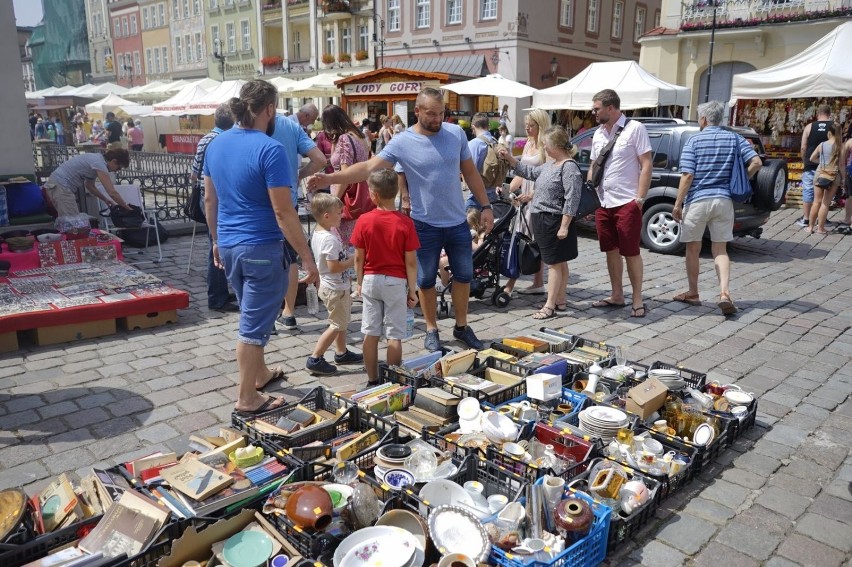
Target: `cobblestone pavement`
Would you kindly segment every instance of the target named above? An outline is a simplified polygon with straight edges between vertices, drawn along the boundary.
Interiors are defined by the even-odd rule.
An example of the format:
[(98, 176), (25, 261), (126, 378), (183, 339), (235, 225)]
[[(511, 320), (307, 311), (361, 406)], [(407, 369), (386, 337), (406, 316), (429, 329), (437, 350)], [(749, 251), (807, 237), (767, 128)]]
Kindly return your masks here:
[[(592, 300), (608, 294), (608, 281), (603, 257), (591, 233), (581, 233), (581, 258), (571, 263), (568, 313), (547, 323), (593, 339), (628, 346), (630, 359), (648, 362), (661, 360), (710, 374), (708, 379), (736, 383), (760, 396), (757, 424), (682, 493), (667, 501), (647, 528), (608, 560), (615, 565), (725, 565), (729, 566), (852, 565), (852, 458), (849, 453), (852, 430), (852, 313), (852, 238), (837, 235), (809, 236), (792, 225), (798, 211), (782, 210), (773, 215), (762, 240), (739, 239), (732, 245), (732, 293), (742, 312), (726, 321), (714, 306), (715, 276), (707, 251), (702, 256), (700, 283), (705, 306), (691, 307), (668, 300), (686, 287), (683, 259), (644, 252), (648, 317), (630, 320), (628, 309), (606, 311), (589, 307)], [(109, 465), (157, 450), (185, 451), (189, 433), (210, 432), (229, 422), (237, 378), (234, 344), (237, 315), (207, 312), (205, 298), (206, 237), (201, 236), (187, 276), (189, 237), (172, 238), (165, 246), (164, 263), (144, 268), (194, 296), (176, 325), (51, 347), (32, 347), (0, 358), (0, 488), (22, 485), (32, 493), (63, 471), (85, 472), (93, 465)], [(364, 383), (363, 375), (355, 372), (317, 380), (306, 373), (303, 365), (324, 323), (299, 309), (300, 334), (281, 333), (267, 348), (268, 363), (285, 366), (290, 379), (277, 390), (291, 398), (318, 382), (339, 390)], [(519, 298), (504, 312), (484, 302), (472, 302), (471, 323), (482, 339), (494, 339), (540, 326), (530, 318), (535, 301)], [(422, 348), (423, 324), (419, 321), (415, 337), (404, 345), (409, 356)], [(451, 338), (451, 321), (441, 321), (443, 339)], [(352, 330), (360, 327), (360, 308), (356, 305)], [(349, 341), (357, 346), (361, 336), (353, 330)]]

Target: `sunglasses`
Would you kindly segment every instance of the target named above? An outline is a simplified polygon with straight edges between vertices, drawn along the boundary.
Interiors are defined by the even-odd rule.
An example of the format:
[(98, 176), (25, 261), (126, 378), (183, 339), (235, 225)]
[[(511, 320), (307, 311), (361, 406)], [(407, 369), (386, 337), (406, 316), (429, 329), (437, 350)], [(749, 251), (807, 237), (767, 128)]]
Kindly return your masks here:
[(592, 108), (591, 111), (592, 114), (595, 115), (601, 110), (603, 109), (602, 107), (600, 108)]

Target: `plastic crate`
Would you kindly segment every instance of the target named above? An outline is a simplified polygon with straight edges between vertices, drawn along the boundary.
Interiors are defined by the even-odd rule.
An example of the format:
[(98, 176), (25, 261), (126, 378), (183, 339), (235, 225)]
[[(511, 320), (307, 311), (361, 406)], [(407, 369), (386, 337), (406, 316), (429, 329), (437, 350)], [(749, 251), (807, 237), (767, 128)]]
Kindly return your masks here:
[(181, 537), (189, 526), (194, 525), (198, 530), (216, 520), (201, 518), (192, 518), (187, 520), (183, 520), (169, 524), (162, 530), (160, 536), (149, 547), (133, 557), (121, 559), (109, 564), (109, 567), (156, 567), (161, 559), (168, 556), (171, 552), (174, 541)]
[[(727, 445), (728, 439), (728, 430), (729, 424), (728, 420), (718, 419), (720, 429), (719, 433), (712, 441), (709, 445), (697, 445), (677, 437), (670, 436), (653, 430), (649, 430), (650, 435), (659, 441), (672, 445), (682, 452), (695, 451), (695, 456), (692, 461), (692, 471), (693, 476), (697, 475), (713, 461)], [(718, 417), (714, 415), (710, 417)]]
[[(657, 481), (660, 485), (656, 497), (659, 504), (680, 490), (687, 485), (694, 475), (694, 471), (693, 464), (697, 454), (697, 450), (677, 445), (659, 437), (654, 437), (663, 445), (663, 454), (673, 451), (679, 456), (686, 458), (688, 464), (682, 468), (679, 472), (672, 476), (665, 473), (659, 474), (655, 474), (643, 469), (641, 466), (635, 466), (620, 458), (606, 457), (612, 460), (614, 460), (625, 466), (639, 470), (644, 475), (650, 477)], [(641, 431), (647, 434), (648, 429), (643, 427)]]
[(496, 341), (489, 344), (490, 348), (512, 355), (518, 359), (521, 359), (532, 353), (517, 348), (506, 345), (501, 342)]
[(497, 411), (501, 408), (509, 404), (514, 404), (526, 401), (534, 402), (541, 406), (555, 406), (560, 403), (570, 403), (574, 408), (568, 415), (579, 413), (587, 402), (587, 398), (584, 394), (576, 392), (567, 388), (563, 388), (562, 393), (559, 399), (546, 402), (540, 402), (536, 400), (531, 400), (525, 393), (519, 397), (511, 399), (497, 405), (490, 404), (489, 402), (482, 402), (481, 405), (487, 408)]
[[(623, 511), (613, 510), (610, 522), (607, 546), (607, 552), (611, 552), (630, 538), (653, 518), (658, 507), (657, 493), (659, 489), (659, 482), (648, 476), (618, 462), (626, 470), (630, 480), (640, 480), (648, 487), (651, 497), (629, 515), (625, 515)], [(574, 489), (583, 490), (588, 487), (588, 470), (575, 480)], [(594, 459), (589, 464), (589, 470), (595, 464), (604, 459)]]
[[(378, 366), (378, 381), (384, 383), (395, 383), (412, 386), (412, 400), (414, 399), (418, 388), (430, 386), (430, 381), (434, 376), (428, 373), (413, 373), (400, 366), (392, 366), (382, 361)], [(441, 347), (441, 355), (443, 356), (456, 351), (445, 347)]]
[(691, 370), (678, 366), (658, 361), (650, 365), (649, 370), (662, 369), (675, 370), (679, 372), (682, 379), (686, 382), (688, 386), (703, 392), (706, 382), (706, 374)]
[[(470, 397), (477, 399), (480, 403), (486, 402), (492, 405), (498, 405), (525, 394), (526, 390), (526, 382), (522, 379), (515, 385), (505, 387), (498, 391), (490, 394), (479, 391), (466, 389), (446, 381), (442, 378), (433, 378), (431, 382), (432, 386), (441, 388), (461, 398)], [(487, 357), (482, 365), (470, 370), (468, 374), (480, 377), (484, 377), (488, 369), (494, 369), (506, 372), (520, 378), (525, 377), (512, 371), (513, 364), (493, 357)]]
[(540, 330), (556, 336), (563, 336), (572, 343), (571, 348), (561, 352), (570, 352), (578, 347), (589, 346), (608, 352), (609, 356), (599, 361), (600, 366), (605, 366), (611, 358), (615, 357), (615, 351), (616, 347), (605, 344), (607, 343), (592, 340), (572, 333), (566, 329), (558, 330), (543, 326)]
[[(627, 427), (632, 430), (636, 430), (642, 421), (640, 416), (628, 411), (623, 407), (607, 402), (600, 402), (589, 400), (583, 409), (586, 409), (593, 406), (603, 406), (612, 408), (624, 412), (627, 416), (629, 421)], [(558, 427), (567, 424), (579, 428), (579, 411), (578, 413), (561, 420), (553, 424)], [(582, 431), (581, 435), (589, 435)]]
[(85, 536), (100, 520), (102, 516), (95, 516), (61, 529), (37, 536), (29, 541), (17, 545), (7, 544), (0, 544), (0, 564), (4, 567), (18, 567), (39, 559), (53, 551), (66, 546)]
[(455, 457), (459, 459), (463, 459), (472, 454), (478, 454), (485, 457), (485, 451), (475, 447), (464, 447), (457, 443), (457, 433), (459, 429), (459, 424), (455, 423), (447, 426), (435, 432), (424, 431), (422, 434), (422, 439), (432, 446), (443, 451), (448, 451)]
[(724, 412), (713, 410), (707, 410), (706, 413), (726, 422), (728, 424), (726, 437), (723, 441), (723, 448), (729, 447), (739, 438), (743, 435), (745, 431), (755, 424), (758, 402), (757, 397), (747, 406), (748, 410), (745, 416), (741, 420), (729, 412)]
[(612, 510), (606, 506), (583, 493), (570, 490), (571, 494), (588, 502), (592, 507), (594, 519), (588, 534), (568, 547), (548, 562), (532, 561), (526, 560), (522, 557), (509, 552), (505, 552), (493, 545), (489, 560), (491, 564), (504, 567), (595, 567), (603, 562), (606, 556)]

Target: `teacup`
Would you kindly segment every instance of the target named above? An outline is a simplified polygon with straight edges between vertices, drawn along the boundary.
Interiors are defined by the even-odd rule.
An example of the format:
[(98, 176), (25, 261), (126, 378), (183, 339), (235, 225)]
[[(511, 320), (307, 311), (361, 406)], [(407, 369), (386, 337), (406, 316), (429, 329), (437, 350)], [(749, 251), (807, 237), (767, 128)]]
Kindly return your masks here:
[(524, 456), (526, 452), (524, 448), (520, 445), (516, 443), (512, 442), (508, 442), (503, 444), (502, 448), (504, 452), (516, 458), (520, 459)]
[(476, 567), (476, 562), (469, 556), (459, 553), (452, 553), (442, 557), (438, 564), (438, 567), (448, 567), (458, 565), (462, 565), (466, 567)]

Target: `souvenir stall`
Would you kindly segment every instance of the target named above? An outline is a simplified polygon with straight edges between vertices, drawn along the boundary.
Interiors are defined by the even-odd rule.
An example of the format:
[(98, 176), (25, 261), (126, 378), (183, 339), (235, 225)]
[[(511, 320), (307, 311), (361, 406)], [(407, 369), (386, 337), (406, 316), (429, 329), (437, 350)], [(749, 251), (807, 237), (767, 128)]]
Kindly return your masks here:
[(802, 130), (816, 118), (816, 108), (822, 104), (829, 104), (832, 118), (843, 125), (843, 132), (847, 132), (852, 125), (852, 68), (848, 63), (849, 54), (852, 49), (852, 22), (846, 22), (797, 55), (770, 67), (752, 72), (734, 75), (732, 83), (732, 121), (734, 125), (751, 127), (759, 133), (769, 157), (788, 160), (789, 183), (787, 205), (799, 205), (801, 198), (800, 182), (802, 170), (800, 150)]
[[(755, 423), (758, 400), (735, 384), (708, 383), (706, 375), (659, 361), (646, 364), (630, 361), (627, 351), (560, 329), (546, 328), (502, 339), (481, 350), (436, 352), (407, 359), (399, 366), (379, 365), (380, 384), (360, 391), (333, 392), (320, 386), (299, 399), (265, 413), (235, 412), (216, 437), (192, 437), (186, 455), (152, 451), (148, 456), (96, 472), (93, 501), (103, 491), (103, 521), (73, 514), (66, 527), (96, 522), (93, 530), (66, 551), (84, 560), (99, 553), (121, 566), (144, 565), (228, 564), (238, 567), (321, 565), (339, 567), (366, 565), (473, 567), (483, 564), (510, 567), (597, 566), (654, 520), (658, 508), (677, 494), (688, 494), (691, 479), (717, 470), (710, 465)], [(121, 529), (112, 518), (137, 498), (163, 504), (153, 526), (133, 534), (135, 544), (113, 545)], [(0, 562), (15, 567), (58, 547), (52, 532), (25, 526), (12, 533), (24, 541), (1, 558)], [(36, 507), (72, 480), (62, 477), (32, 499)], [(38, 512), (30, 513), (31, 525), (40, 526)], [(78, 493), (85, 496), (85, 478)]]

